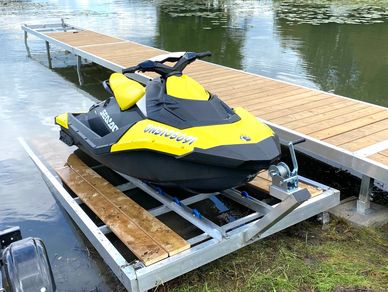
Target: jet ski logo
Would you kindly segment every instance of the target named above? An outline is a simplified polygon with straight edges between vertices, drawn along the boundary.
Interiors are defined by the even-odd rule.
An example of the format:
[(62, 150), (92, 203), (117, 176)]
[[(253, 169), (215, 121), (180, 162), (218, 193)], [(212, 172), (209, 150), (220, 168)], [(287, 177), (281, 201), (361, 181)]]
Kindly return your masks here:
[(104, 110), (100, 112), (100, 115), (106, 124), (112, 132), (119, 130), (117, 126), (109, 115), (107, 111), (104, 108)]
[(196, 137), (184, 134), (183, 133), (161, 127), (155, 126), (151, 124), (145, 127), (144, 132), (145, 133), (150, 133), (158, 136), (162, 136), (178, 142), (187, 143), (190, 145), (194, 143), (194, 142), (198, 140)]

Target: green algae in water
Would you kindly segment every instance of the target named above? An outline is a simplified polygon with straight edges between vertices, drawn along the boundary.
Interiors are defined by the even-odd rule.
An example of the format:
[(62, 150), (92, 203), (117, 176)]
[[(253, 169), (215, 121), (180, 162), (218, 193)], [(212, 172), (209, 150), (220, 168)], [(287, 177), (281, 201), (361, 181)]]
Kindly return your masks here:
[(321, 1), (298, 1), (284, 0), (274, 2), (274, 10), (278, 18), (286, 19), (288, 24), (308, 24), (317, 25), (329, 23), (344, 24), (367, 24), (382, 23), (388, 19), (388, 1), (329, 1), (325, 0)]

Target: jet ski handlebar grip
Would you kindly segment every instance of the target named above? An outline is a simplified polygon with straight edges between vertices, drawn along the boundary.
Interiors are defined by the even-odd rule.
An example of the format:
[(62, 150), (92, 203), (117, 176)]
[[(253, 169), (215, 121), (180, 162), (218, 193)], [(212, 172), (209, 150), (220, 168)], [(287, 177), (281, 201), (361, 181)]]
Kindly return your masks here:
[(138, 70), (140, 69), (138, 65), (130, 67), (129, 67), (122, 70), (122, 72), (123, 74), (128, 73), (133, 73)]
[(307, 140), (305, 138), (301, 138), (299, 139), (298, 139), (294, 141), (292, 141), (292, 144), (295, 145), (305, 142)]
[(212, 52), (209, 51), (205, 52), (197, 53), (197, 58), (201, 59), (202, 58), (207, 57), (212, 55)]

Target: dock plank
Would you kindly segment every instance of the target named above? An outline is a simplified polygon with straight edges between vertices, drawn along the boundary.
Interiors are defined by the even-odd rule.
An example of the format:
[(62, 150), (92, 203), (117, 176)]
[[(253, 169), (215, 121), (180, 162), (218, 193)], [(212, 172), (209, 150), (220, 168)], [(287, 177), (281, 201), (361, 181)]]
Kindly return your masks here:
[(69, 167), (65, 167), (56, 170), (62, 179), (73, 192), (77, 194), (82, 201), (102, 220), (123, 243), (146, 265), (150, 265), (168, 257), (168, 253), (161, 247), (150, 237), (110, 202), (101, 195), (94, 187), (89, 184), (79, 175)]
[(295, 121), (291, 121), (287, 123), (287, 127), (293, 129), (297, 129), (302, 127), (306, 125), (313, 125), (321, 123), (325, 123), (324, 121), (330, 120), (345, 116), (345, 115), (352, 114), (359, 110), (368, 108), (369, 107), (363, 104), (359, 103), (357, 104), (348, 104), (336, 109), (331, 106), (331, 110), (326, 111), (322, 113), (317, 112), (313, 115), (305, 118), (301, 118)]
[(325, 142), (338, 146), (354, 141), (363, 137), (369, 135), (379, 132), (383, 130), (388, 129), (388, 121), (387, 119), (379, 122), (373, 123), (353, 130), (333, 136), (329, 138), (324, 139)]
[(292, 114), (296, 114), (300, 112), (303, 112), (307, 110), (317, 108), (321, 106), (324, 106), (328, 104), (333, 103), (337, 101), (337, 97), (329, 97), (329, 98), (308, 103), (301, 106), (300, 105), (288, 107), (280, 107), (275, 110), (261, 110), (257, 109), (253, 111), (252, 112), (257, 116), (263, 119), (270, 121), (275, 118), (276, 118)]
[[(260, 98), (257, 103), (248, 107), (251, 110), (259, 109), (263, 111), (268, 111), (267, 107), (268, 108), (270, 108), (274, 110), (279, 109), (290, 108), (288, 107), (302, 106), (311, 102), (318, 101), (326, 99), (327, 98), (323, 95), (319, 94), (314, 95), (312, 94), (308, 94), (310, 95), (303, 97), (305, 98), (298, 98), (298, 95), (279, 98), (268, 101), (261, 102)], [(268, 94), (267, 92), (267, 96), (269, 96)], [(287, 94), (286, 92), (285, 95)]]
[[(63, 178), (75, 177), (79, 180), (83, 179), (83, 183), (91, 186), (98, 192), (99, 196), (109, 202), (113, 211), (117, 213), (117, 211), (121, 213), (136, 226), (140, 229), (170, 256), (174, 255), (189, 248), (190, 244), (176, 233), (123, 193), (116, 188), (81, 161), (73, 152), (76, 147), (68, 147), (61, 142), (51, 139), (43, 138), (33, 140), (30, 142), (39, 153), (54, 169)], [(137, 250), (137, 246), (128, 248), (135, 248), (134, 254), (141, 260), (150, 264), (153, 263), (153, 260), (143, 256), (141, 252)], [(92, 201), (86, 202), (77, 191), (81, 188), (74, 185), (73, 189), (69, 184), (69, 186), (80, 198), (83, 201), (94, 211), (92, 205), (97, 201)], [(66, 168), (71, 168), (78, 177), (68, 172)], [(102, 221), (109, 226), (105, 219), (95, 212)], [(61, 170), (68, 176), (65, 177), (60, 174)], [(66, 185), (71, 182), (65, 180)], [(155, 260), (161, 260), (157, 256)]]
[(388, 156), (383, 155), (379, 153), (375, 153), (377, 154), (374, 154), (370, 156), (368, 156), (368, 158), (376, 161), (385, 165), (388, 165)]
[(68, 157), (67, 164), (88, 183), (99, 190), (99, 191), (106, 199), (123, 212), (127, 217), (147, 234), (172, 256), (186, 249), (190, 248), (190, 244), (185, 240), (139, 205), (115, 187), (81, 161), (78, 157), (73, 154)]
[(380, 111), (378, 113), (354, 120), (329, 128), (320, 131), (314, 132), (310, 132), (309, 134), (314, 137), (322, 140), (348, 131), (363, 127), (363, 126), (375, 123), (382, 120), (388, 119), (388, 111)]
[(341, 144), (341, 147), (350, 151), (356, 151), (381, 142), (387, 140), (388, 136), (388, 129), (385, 129), (385, 130), (373, 133), (369, 135), (366, 135), (360, 138), (347, 143)]
[(312, 118), (313, 120), (315, 116), (318, 116), (327, 114), (331, 115), (332, 111), (333, 113), (336, 117), (336, 113), (335, 111), (355, 106), (351, 101), (344, 101), (333, 104), (329, 104), (324, 106), (317, 107), (319, 108), (308, 109), (302, 112), (298, 112), (294, 114), (291, 114), (272, 119), (271, 121), (274, 123), (282, 125), (287, 125), (290, 123), (296, 122), (303, 119), (307, 119)]
[(82, 31), (72, 32), (57, 32), (45, 33), (50, 37), (67, 44), (72, 46), (77, 47), (88, 45), (104, 44), (122, 42), (125, 40), (119, 38), (113, 37), (87, 30)]
[[(297, 123), (292, 127), (290, 128), (306, 134), (308, 134), (322, 130), (330, 128), (360, 119), (369, 116), (370, 116), (383, 111), (379, 108), (375, 107), (366, 107), (361, 106), (361, 107), (355, 109), (347, 113), (338, 114), (338, 115), (334, 117), (316, 121), (317, 122), (303, 123)], [(289, 125), (286, 126), (289, 127)]]

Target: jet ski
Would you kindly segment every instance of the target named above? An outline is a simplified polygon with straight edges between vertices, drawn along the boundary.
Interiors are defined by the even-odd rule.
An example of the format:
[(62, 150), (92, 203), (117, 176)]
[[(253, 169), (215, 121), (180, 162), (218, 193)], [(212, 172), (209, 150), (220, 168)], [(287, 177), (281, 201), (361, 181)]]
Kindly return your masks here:
[[(155, 57), (129, 68), (124, 69), (121, 73), (114, 73), (103, 84), (105, 88), (113, 96), (94, 105), (86, 113), (65, 113), (55, 117), (55, 123), (60, 126), (60, 140), (70, 146), (74, 145), (99, 162), (117, 172), (134, 177), (153, 185), (183, 189), (195, 193), (207, 193), (220, 191), (247, 183), (255, 177), (259, 171), (265, 169), (278, 160), (281, 154), (279, 140), (272, 130), (243, 108), (239, 107), (232, 109), (216, 95), (207, 91), (203, 86), (183, 72), (186, 66), (198, 59), (211, 55), (212, 53), (178, 52)], [(137, 72), (152, 72), (155, 77), (142, 84), (130, 78)]]

